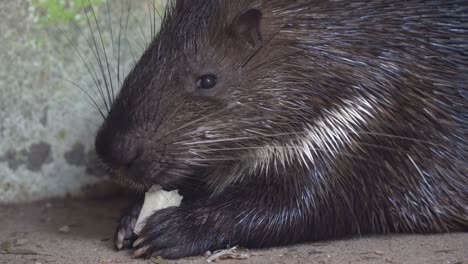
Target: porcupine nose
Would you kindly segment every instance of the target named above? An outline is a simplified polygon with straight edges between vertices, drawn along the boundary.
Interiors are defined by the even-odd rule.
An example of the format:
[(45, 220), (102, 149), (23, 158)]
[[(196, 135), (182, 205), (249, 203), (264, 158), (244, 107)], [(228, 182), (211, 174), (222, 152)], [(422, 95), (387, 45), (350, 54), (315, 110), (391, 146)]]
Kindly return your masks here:
[(130, 146), (126, 148), (126, 152), (120, 157), (120, 163), (121, 165), (128, 169), (132, 168), (142, 155), (143, 154), (143, 150), (140, 144), (135, 146)]
[(144, 151), (143, 149), (143, 145), (136, 140), (131, 139), (127, 136), (121, 135), (114, 135), (107, 133), (104, 131), (100, 131), (96, 137), (95, 146), (96, 152), (98, 155), (109, 167), (117, 169), (131, 169), (138, 161), (142, 156)]

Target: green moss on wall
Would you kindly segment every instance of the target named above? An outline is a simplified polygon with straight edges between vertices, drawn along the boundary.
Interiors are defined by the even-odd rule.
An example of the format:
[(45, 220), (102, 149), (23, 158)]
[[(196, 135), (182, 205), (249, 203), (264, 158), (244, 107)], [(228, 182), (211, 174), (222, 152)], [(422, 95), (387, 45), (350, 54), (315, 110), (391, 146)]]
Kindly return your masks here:
[(62, 129), (56, 134), (56, 138), (60, 140), (65, 140), (66, 136), (66, 131), (63, 129)]
[(32, 6), (34, 11), (34, 15), (37, 20), (39, 24), (47, 24), (61, 22), (70, 22), (74, 21), (77, 22), (81, 21), (86, 18), (81, 15), (83, 9), (89, 8), (92, 6), (97, 6), (103, 3), (106, 0), (32, 0)]

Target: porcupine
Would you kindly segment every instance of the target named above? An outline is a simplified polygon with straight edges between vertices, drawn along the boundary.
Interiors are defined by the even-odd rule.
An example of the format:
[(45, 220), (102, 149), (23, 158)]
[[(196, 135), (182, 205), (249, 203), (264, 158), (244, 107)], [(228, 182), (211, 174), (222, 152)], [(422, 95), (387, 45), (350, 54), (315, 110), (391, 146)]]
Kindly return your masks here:
[[(190, 1), (178, 0), (169, 6), (160, 30), (126, 79), (97, 135), (95, 144), (98, 155), (119, 181), (130, 182), (136, 189), (147, 190), (152, 184), (160, 184), (167, 190), (178, 189), (185, 197), (180, 207), (172, 207), (155, 212), (148, 220), (134, 246), (136, 256), (158, 255), (168, 258), (179, 258), (235, 245), (256, 248), (369, 234), (396, 232), (434, 232), (467, 231), (468, 222), (468, 1), (403, 1), (235, 0)], [(140, 205), (138, 204), (121, 218), (116, 233), (118, 249), (123, 247), (123, 240), (136, 240), (132, 230)]]

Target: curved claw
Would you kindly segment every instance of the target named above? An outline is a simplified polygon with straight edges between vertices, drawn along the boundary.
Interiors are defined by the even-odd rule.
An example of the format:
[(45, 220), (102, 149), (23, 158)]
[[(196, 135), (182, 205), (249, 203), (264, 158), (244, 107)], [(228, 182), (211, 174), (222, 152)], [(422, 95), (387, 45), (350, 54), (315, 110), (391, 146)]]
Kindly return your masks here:
[(135, 248), (142, 244), (144, 242), (144, 238), (140, 238), (138, 239), (133, 243), (133, 247)]
[(140, 248), (133, 253), (135, 254), (133, 254), (135, 258), (138, 258), (143, 256), (146, 255), (147, 251), (149, 248), (149, 246), (145, 246), (145, 247)]
[(131, 248), (134, 240), (138, 237), (136, 235), (133, 231), (142, 205), (136, 204), (121, 217), (115, 233), (115, 239), (114, 243), (117, 250), (121, 250), (127, 248)]

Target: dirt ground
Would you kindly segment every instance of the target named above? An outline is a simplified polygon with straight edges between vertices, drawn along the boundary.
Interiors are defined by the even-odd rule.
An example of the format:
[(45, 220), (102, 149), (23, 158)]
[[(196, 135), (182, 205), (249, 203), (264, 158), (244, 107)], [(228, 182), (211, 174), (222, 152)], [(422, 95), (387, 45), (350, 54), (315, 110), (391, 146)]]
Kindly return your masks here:
[[(111, 240), (116, 218), (125, 203), (112, 200), (52, 200), (17, 206), (0, 206), (0, 264), (33, 263), (31, 264), (60, 263), (176, 263), (182, 264), (195, 263), (206, 263), (205, 257), (196, 257), (173, 261), (162, 261), (138, 260), (132, 259), (129, 252), (117, 252), (113, 250)], [(262, 250), (241, 251), (249, 254), (249, 258), (242, 260), (219, 260), (221, 264), (242, 263), (281, 263), (285, 264), (316, 263), (324, 264), (353, 263), (401, 263), (468, 264), (468, 233), (455, 233), (439, 235), (399, 235), (368, 237), (335, 241), (328, 241)]]

